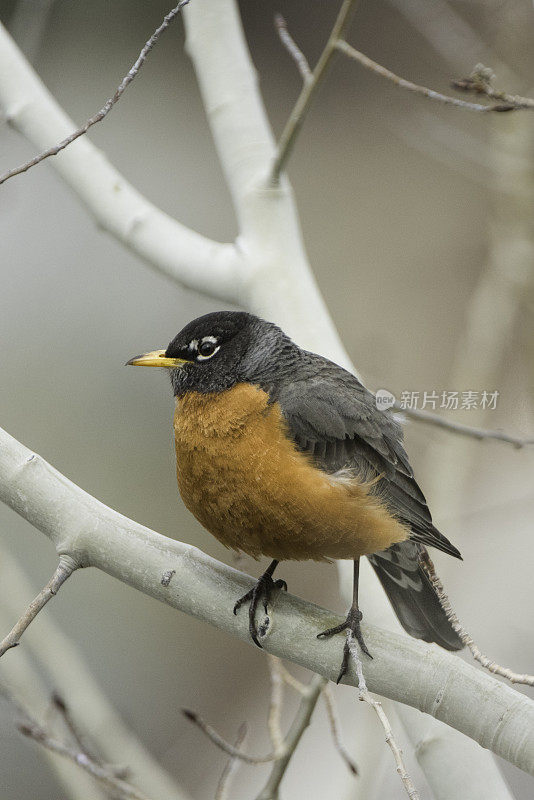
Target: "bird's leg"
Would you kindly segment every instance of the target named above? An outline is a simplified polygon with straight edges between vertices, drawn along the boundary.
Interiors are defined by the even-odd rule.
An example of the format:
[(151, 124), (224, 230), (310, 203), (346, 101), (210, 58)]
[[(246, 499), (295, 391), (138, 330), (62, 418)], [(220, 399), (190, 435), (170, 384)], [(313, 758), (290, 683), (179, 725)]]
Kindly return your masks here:
[(256, 610), (261, 600), (262, 601), (266, 616), (268, 613), (268, 609), (267, 605), (274, 590), (280, 589), (287, 590), (287, 583), (283, 580), (279, 580), (273, 581), (272, 576), (279, 562), (278, 560), (273, 560), (267, 569), (260, 577), (254, 587), (249, 591), (235, 603), (233, 611), (235, 615), (240, 607), (249, 601), (249, 631), (252, 639), (257, 646), (261, 648), (262, 646), (259, 641), (255, 618)]
[[(326, 630), (319, 634), (316, 638), (327, 638), (340, 632), (350, 630), (357, 641), (362, 651), (367, 655), (372, 658), (363, 638), (360, 625), (363, 616), (358, 606), (359, 566), (359, 558), (354, 561), (353, 596), (353, 600), (346, 619), (342, 624)], [(350, 656), (349, 642), (347, 638), (345, 642), (341, 667), (336, 683), (339, 683), (343, 676), (347, 673)]]

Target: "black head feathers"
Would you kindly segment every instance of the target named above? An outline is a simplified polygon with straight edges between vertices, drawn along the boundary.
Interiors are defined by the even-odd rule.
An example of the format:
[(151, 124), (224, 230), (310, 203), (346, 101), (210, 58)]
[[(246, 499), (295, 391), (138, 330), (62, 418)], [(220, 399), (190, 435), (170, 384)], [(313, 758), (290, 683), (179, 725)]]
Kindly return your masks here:
[(276, 325), (245, 312), (222, 311), (204, 315), (188, 323), (170, 343), (165, 352), (165, 357), (179, 359), (184, 362), (180, 367), (171, 370), (171, 380), (175, 396), (179, 396), (191, 391), (207, 393), (223, 391), (241, 382), (249, 382), (261, 385), (270, 384), (278, 371), (288, 365), (288, 360), (297, 361), (300, 350)]

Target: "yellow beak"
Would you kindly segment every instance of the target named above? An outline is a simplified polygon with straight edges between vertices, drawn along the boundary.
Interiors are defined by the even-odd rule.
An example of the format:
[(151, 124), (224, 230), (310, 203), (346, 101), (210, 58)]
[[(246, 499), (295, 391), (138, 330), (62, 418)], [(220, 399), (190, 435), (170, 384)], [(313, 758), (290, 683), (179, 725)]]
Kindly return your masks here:
[(156, 350), (139, 355), (129, 360), (125, 365), (146, 366), (151, 367), (174, 368), (178, 368), (187, 363), (187, 360), (176, 358), (169, 358), (165, 356), (165, 350)]

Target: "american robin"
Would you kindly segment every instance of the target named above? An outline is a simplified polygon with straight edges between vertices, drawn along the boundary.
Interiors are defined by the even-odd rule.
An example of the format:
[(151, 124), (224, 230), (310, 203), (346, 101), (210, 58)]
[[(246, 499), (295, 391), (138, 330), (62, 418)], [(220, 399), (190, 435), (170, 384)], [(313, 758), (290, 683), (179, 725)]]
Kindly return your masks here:
[[(284, 581), (273, 581), (273, 573), (280, 560), (312, 560), (351, 559), (354, 563), (353, 601), (345, 622), (320, 634), (323, 638), (350, 629), (365, 653), (370, 655), (361, 634), (358, 598), (359, 558), (367, 554), (403, 627), (411, 635), (454, 651), (463, 646), (448, 620), (423, 567), (427, 544), (461, 559), (460, 553), (433, 525), (431, 515), (404, 450), (401, 426), (390, 412), (377, 409), (374, 396), (354, 375), (327, 359), (298, 347), (278, 326), (247, 313), (223, 311), (193, 319), (164, 349), (135, 357), (127, 364), (168, 368), (176, 402), (174, 422), (178, 485), (186, 507), (224, 545), (257, 558), (264, 555), (274, 559), (253, 589), (235, 603), (234, 614), (245, 603), (249, 603), (249, 627), (252, 640), (260, 647), (255, 617), (260, 601), (266, 607), (273, 589), (286, 588)], [(339, 680), (347, 670), (350, 649), (346, 640)]]

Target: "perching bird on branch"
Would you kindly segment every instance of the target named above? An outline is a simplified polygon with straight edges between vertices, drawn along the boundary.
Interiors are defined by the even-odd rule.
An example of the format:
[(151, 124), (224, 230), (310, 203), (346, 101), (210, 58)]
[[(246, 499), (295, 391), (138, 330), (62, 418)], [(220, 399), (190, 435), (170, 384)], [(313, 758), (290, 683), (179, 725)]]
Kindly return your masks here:
[[(463, 646), (445, 614), (421, 563), (428, 544), (460, 559), (460, 553), (434, 526), (424, 496), (416, 482), (403, 445), (401, 427), (390, 412), (377, 409), (374, 397), (353, 375), (327, 359), (298, 347), (275, 325), (244, 312), (216, 312), (191, 321), (166, 348), (132, 358), (127, 364), (168, 368), (176, 401), (174, 421), (178, 484), (184, 503), (199, 521), (224, 545), (257, 558), (264, 555), (274, 560), (252, 590), (235, 603), (234, 613), (248, 601), (250, 634), (255, 643), (260, 646), (255, 616), (260, 601), (266, 607), (271, 592), (286, 585), (272, 577), (279, 560), (353, 559), (354, 565), (353, 601), (345, 622), (320, 634), (324, 638), (350, 628), (364, 652), (370, 656), (361, 633), (358, 600), (359, 558), (367, 554), (405, 630), (411, 635), (453, 651)], [(347, 672), (349, 651), (346, 641), (339, 679)]]

